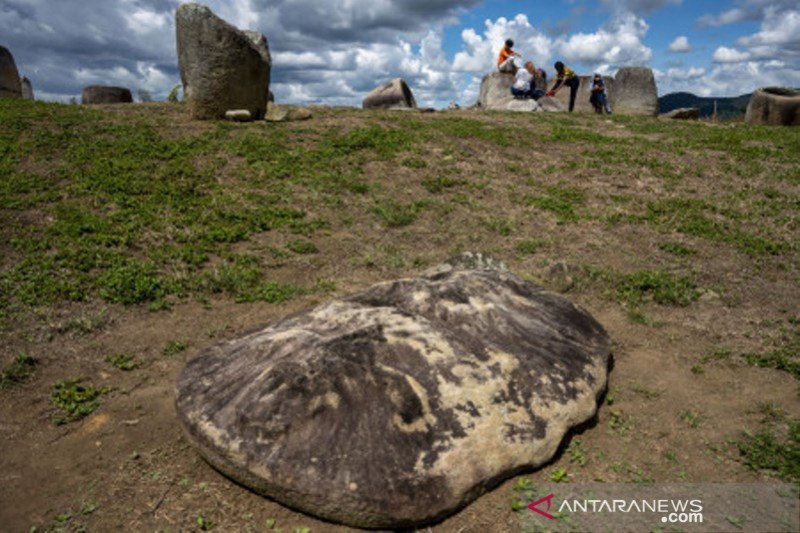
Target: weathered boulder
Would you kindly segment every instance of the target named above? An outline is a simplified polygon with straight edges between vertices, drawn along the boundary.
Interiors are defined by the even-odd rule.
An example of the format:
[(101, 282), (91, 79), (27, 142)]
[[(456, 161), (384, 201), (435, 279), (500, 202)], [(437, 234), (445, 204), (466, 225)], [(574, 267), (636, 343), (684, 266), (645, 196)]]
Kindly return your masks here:
[(83, 89), (81, 101), (85, 105), (102, 104), (129, 103), (133, 102), (131, 91), (127, 88), (110, 86), (88, 86)]
[(531, 99), (515, 99), (507, 103), (506, 110), (510, 111), (519, 112), (539, 112), (544, 111), (535, 100)]
[(661, 114), (660, 118), (666, 119), (683, 120), (698, 120), (699, 118), (700, 112), (699, 108), (678, 108), (666, 113)]
[[(591, 92), (591, 88), (593, 84), (593, 76), (579, 76), (580, 83), (575, 102), (574, 112), (594, 112), (594, 109), (590, 102)], [(569, 109), (570, 87), (562, 87), (556, 95), (555, 98), (565, 110)], [(615, 81), (614, 77), (604, 76), (603, 78), (605, 85), (607, 97), (610, 98), (614, 91), (614, 87)]]
[(800, 126), (800, 91), (787, 88), (769, 87), (759, 89), (753, 94), (747, 108), (745, 119), (746, 124), (761, 125)]
[(6, 48), (0, 45), (0, 98), (18, 98), (22, 96), (22, 89), (19, 74), (12, 53)]
[(255, 120), (264, 118), (269, 92), (271, 61), (266, 38), (257, 32), (244, 33), (216, 16), (209, 8), (195, 3), (187, 3), (178, 7), (176, 14), (176, 29), (179, 66), (187, 102), (192, 117), (198, 119), (222, 119), (228, 109), (248, 109)]
[(293, 106), (277, 105), (273, 103), (269, 103), (265, 120), (269, 122), (282, 122), (307, 120), (312, 118), (312, 113), (309, 109), (301, 107)]
[(483, 110), (505, 110), (507, 105), (515, 99), (510, 91), (515, 79), (513, 74), (507, 73), (493, 72), (484, 76), (481, 82), (478, 104)]
[(412, 91), (403, 79), (397, 78), (376, 88), (365, 97), (362, 103), (364, 109), (412, 108), (417, 107)]
[(613, 87), (608, 90), (609, 101), (614, 112), (618, 114), (656, 116), (659, 110), (657, 87), (654, 75), (650, 68), (640, 67), (624, 67), (619, 70), (614, 78)]
[(22, 98), (29, 100), (34, 100), (34, 93), (31, 81), (26, 77), (21, 77), (21, 90)]
[(561, 103), (557, 98), (545, 96), (540, 98), (537, 102), (543, 111), (552, 112), (565, 112), (568, 108), (568, 102), (566, 106)]
[[(515, 79), (514, 75), (509, 73), (493, 72), (484, 76), (481, 83), (478, 104), (481, 109), (488, 110), (508, 110), (510, 104), (516, 100), (510, 91)], [(537, 75), (535, 78), (535, 88), (546, 91), (546, 80), (541, 76)], [(512, 107), (517, 106), (514, 103)]]
[(354, 526), (374, 528), (415, 527), (444, 517), (519, 470), (542, 465), (554, 456), (567, 430), (595, 416), (598, 398), (606, 386), (611, 343), (601, 324), (564, 298), (525, 281), (484, 257), (470, 254), (425, 276), (379, 284), (359, 294), (333, 301), (206, 350), (187, 364), (177, 383), (176, 411), (189, 438), (211, 465), (252, 490), (313, 515)]

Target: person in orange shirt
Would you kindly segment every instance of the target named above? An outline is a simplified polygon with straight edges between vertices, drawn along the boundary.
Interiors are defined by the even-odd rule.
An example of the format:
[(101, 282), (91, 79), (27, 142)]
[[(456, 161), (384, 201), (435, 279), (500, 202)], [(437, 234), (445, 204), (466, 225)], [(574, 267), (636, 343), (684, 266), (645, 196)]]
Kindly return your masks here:
[(514, 60), (515, 57), (521, 57), (521, 55), (513, 50), (514, 42), (511, 38), (505, 41), (505, 45), (500, 52), (497, 63), (499, 72), (515, 74), (517, 70)]

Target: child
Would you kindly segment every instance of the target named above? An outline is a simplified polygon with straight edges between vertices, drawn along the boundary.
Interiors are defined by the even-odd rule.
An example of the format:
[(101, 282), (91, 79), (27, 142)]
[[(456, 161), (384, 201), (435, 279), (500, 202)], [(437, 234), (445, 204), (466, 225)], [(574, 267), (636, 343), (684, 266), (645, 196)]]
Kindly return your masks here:
[(497, 63), (499, 72), (515, 74), (518, 70), (514, 60), (517, 57), (522, 57), (518, 53), (513, 50), (514, 41), (510, 39), (505, 41), (505, 45), (500, 52)]
[(543, 96), (545, 92), (535, 88), (535, 79), (537, 71), (532, 61), (527, 61), (523, 68), (518, 71), (515, 76), (515, 81), (511, 88), (512, 94), (517, 98), (530, 98), (537, 100)]
[(570, 87), (570, 91), (569, 112), (573, 112), (575, 101), (580, 84), (580, 80), (573, 70), (567, 67), (560, 61), (553, 64), (556, 71), (556, 80), (552, 88), (547, 94), (547, 96), (551, 97), (555, 96), (560, 89), (565, 85)]
[(604, 81), (599, 73), (595, 73), (591, 90), (590, 102), (594, 108), (596, 113), (601, 114), (604, 109), (606, 113), (611, 114), (611, 110), (607, 98)]

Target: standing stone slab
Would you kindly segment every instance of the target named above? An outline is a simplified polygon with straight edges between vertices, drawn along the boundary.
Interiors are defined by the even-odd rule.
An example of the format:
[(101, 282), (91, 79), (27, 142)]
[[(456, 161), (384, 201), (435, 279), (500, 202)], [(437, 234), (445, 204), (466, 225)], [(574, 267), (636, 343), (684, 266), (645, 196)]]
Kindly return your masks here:
[(241, 484), (289, 506), (326, 519), (358, 527), (381, 528), (416, 527), (447, 516), (519, 470), (542, 465), (554, 456), (567, 430), (595, 416), (599, 394), (606, 388), (610, 341), (603, 327), (583, 310), (563, 298), (527, 282), (480, 256), (468, 256), (427, 276), (379, 284), (359, 294), (331, 302), (206, 350), (186, 365), (177, 384), (176, 410), (189, 438), (209, 463)]
[(417, 105), (411, 89), (403, 79), (397, 78), (376, 88), (365, 97), (362, 103), (364, 109), (382, 109), (397, 108), (416, 109)]
[(243, 32), (218, 17), (207, 7), (192, 2), (180, 6), (176, 13), (176, 30), (179, 67), (188, 105), (193, 119), (223, 119), (226, 111), (233, 109), (247, 109), (255, 119), (264, 118), (269, 92), (271, 60), (266, 38), (257, 32)]
[(759, 89), (754, 92), (748, 105), (745, 117), (746, 124), (766, 125), (800, 126), (800, 91), (788, 88), (770, 87)]
[(12, 54), (7, 48), (0, 46), (0, 98), (18, 98), (22, 97), (22, 89), (19, 74)]
[(626, 115), (637, 115), (654, 116), (658, 115), (659, 109), (657, 88), (654, 75), (650, 68), (638, 67), (626, 67), (620, 69), (615, 76), (613, 87), (609, 92), (609, 100), (614, 113)]
[(29, 100), (34, 100), (34, 93), (31, 81), (26, 77), (21, 77), (21, 88), (22, 98)]
[(108, 86), (87, 86), (82, 91), (82, 96), (81, 100), (83, 105), (104, 104), (129, 103), (133, 102), (131, 91), (128, 88)]

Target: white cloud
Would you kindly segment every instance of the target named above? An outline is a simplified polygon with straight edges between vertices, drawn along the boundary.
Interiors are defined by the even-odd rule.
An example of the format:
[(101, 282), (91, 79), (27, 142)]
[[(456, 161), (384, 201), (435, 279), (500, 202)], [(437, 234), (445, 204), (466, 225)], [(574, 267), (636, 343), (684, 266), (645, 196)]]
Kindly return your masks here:
[(686, 53), (692, 50), (688, 37), (684, 36), (679, 36), (670, 43), (668, 50), (674, 53)]
[(748, 14), (744, 9), (738, 8), (733, 8), (716, 15), (707, 14), (700, 18), (698, 22), (702, 25), (707, 26), (721, 26), (743, 21), (748, 19)]
[(733, 63), (742, 62), (750, 59), (750, 54), (746, 52), (742, 52), (736, 49), (722, 46), (717, 48), (713, 55), (713, 61), (717, 63)]
[(498, 55), (506, 39), (511, 38), (515, 41), (515, 49), (525, 57), (530, 59), (538, 65), (546, 65), (552, 56), (553, 41), (532, 25), (526, 15), (519, 14), (511, 20), (501, 17), (495, 21), (485, 20), (485, 30), (483, 36), (479, 36), (473, 29), (467, 29), (462, 32), (463, 50), (456, 54), (453, 63), (453, 70), (457, 72), (465, 72), (477, 75), (489, 72), (495, 68)]
[[(641, 42), (649, 28), (644, 20), (630, 13), (625, 13), (615, 18), (607, 28), (601, 28), (597, 32), (588, 34), (579, 33), (557, 43), (558, 49), (567, 61), (578, 62), (591, 66), (598, 67), (644, 65), (652, 59), (652, 50)], [(589, 70), (598, 70), (593, 68)]]

